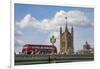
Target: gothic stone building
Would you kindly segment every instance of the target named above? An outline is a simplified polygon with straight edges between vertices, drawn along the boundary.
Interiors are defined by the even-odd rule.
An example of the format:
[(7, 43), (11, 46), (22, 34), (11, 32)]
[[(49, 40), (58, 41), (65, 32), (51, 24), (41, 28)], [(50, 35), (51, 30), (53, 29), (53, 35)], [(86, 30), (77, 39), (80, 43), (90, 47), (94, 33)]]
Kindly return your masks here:
[(73, 32), (73, 27), (71, 28), (71, 32), (69, 32), (67, 25), (66, 23), (65, 31), (63, 33), (62, 31), (62, 27), (60, 27), (60, 53), (63, 54), (70, 54), (74, 53), (73, 42), (73, 34), (74, 30)]

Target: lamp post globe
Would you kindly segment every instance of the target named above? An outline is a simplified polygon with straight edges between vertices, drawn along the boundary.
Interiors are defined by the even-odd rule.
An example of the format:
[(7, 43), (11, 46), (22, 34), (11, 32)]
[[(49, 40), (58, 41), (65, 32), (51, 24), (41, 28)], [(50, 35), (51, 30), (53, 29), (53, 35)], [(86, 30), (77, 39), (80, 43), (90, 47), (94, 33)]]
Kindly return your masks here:
[(54, 43), (56, 42), (56, 40), (54, 36), (53, 34), (52, 37), (51, 36), (50, 41), (54, 47)]
[[(55, 49), (53, 47), (52, 52), (51, 54), (53, 55), (51, 55), (53, 59), (53, 63), (57, 62), (55, 60), (56, 56), (55, 58), (55, 52), (54, 54)], [(54, 47), (54, 45), (55, 41), (56, 43), (56, 39), (53, 34), (52, 37), (51, 36), (50, 41)]]

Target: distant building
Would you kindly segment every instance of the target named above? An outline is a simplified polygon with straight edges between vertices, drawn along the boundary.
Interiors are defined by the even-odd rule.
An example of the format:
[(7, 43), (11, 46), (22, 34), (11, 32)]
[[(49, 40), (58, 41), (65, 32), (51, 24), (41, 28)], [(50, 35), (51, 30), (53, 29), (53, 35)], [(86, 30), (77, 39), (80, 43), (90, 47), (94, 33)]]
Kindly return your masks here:
[(65, 31), (63, 33), (62, 31), (62, 27), (60, 27), (60, 53), (63, 54), (70, 54), (74, 53), (73, 40), (73, 34), (74, 30), (73, 32), (73, 27), (71, 28), (71, 32), (69, 32), (67, 25), (66, 23)]
[(80, 50), (76, 53), (81, 54), (94, 54), (94, 48), (91, 48), (89, 42), (88, 44), (87, 40), (83, 46), (83, 49)]

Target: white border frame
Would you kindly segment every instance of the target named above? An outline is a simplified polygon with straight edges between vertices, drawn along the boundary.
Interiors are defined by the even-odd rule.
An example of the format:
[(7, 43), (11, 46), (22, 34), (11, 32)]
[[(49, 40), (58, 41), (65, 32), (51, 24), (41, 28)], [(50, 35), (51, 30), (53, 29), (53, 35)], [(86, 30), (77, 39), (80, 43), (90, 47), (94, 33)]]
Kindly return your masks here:
[[(95, 11), (95, 4), (96, 3), (92, 2), (88, 4), (85, 2), (84, 3), (80, 2), (76, 3), (77, 2), (72, 2), (72, 0), (70, 2), (70, 0), (66, 2), (65, 0), (64, 2), (55, 0), (52, 2), (52, 0), (50, 1), (46, 0), (48, 1), (44, 0), (44, 1), (39, 0), (41, 1), (29, 0), (30, 1), (24, 0), (12, 0), (11, 3), (11, 5), (10, 10), (11, 8), (10, 12), (11, 11), (10, 15), (11, 13), (10, 23), (11, 21), (11, 26), (10, 31), (11, 29), (11, 36), (10, 34), (11, 39), (10, 44), (11, 45), (10, 48), (10, 54), (11, 52), (10, 59), (10, 65), (11, 69), (18, 68), (24, 69), (28, 67), (28, 68), (41, 66), (41, 65), (45, 67), (45, 65), (47, 65), (48, 68), (48, 65), (51, 65), (49, 67), (54, 64), (45, 64), (30, 65), (21, 65), (15, 66), (14, 61), (14, 4), (16, 3), (23, 4), (27, 4), (40, 5), (44, 5), (57, 6), (66, 6), (79, 7), (93, 8), (94, 8)], [(63, 65), (61, 64), (65, 65), (66, 63), (57, 63), (53, 65), (57, 66), (58, 64)], [(76, 63), (80, 64), (80, 62), (75, 62), (71, 63), (71, 64), (75, 64), (73, 63), (77, 64)], [(70, 63), (67, 63), (67, 65), (69, 65)], [(87, 64), (87, 63), (88, 62), (84, 63)], [(89, 64), (91, 63), (90, 61)]]
[(15, 64), (14, 66), (14, 2), (12, 1), (10, 1), (10, 16), (11, 14), (10, 21), (11, 24), (10, 29), (11, 32), (10, 36), (11, 40), (10, 41), (10, 55), (11, 53), (10, 58), (10, 67), (13, 68), (14, 68)]

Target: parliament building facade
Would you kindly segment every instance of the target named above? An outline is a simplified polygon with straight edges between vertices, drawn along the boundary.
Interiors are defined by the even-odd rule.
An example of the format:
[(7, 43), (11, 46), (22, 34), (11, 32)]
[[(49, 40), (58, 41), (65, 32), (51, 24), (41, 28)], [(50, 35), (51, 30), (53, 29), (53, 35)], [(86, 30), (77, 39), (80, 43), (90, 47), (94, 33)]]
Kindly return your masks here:
[(70, 33), (67, 26), (67, 23), (66, 25), (65, 30), (66, 31), (62, 32), (62, 27), (60, 27), (60, 53), (63, 54), (73, 54), (74, 52), (74, 46), (73, 41), (74, 43), (73, 39), (74, 31), (72, 26), (71, 31)]

